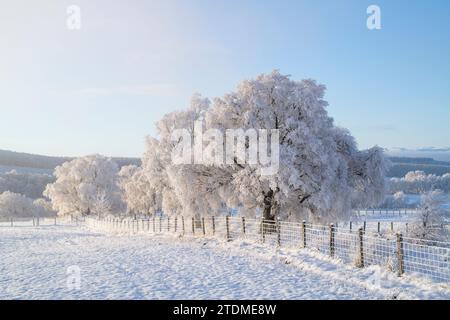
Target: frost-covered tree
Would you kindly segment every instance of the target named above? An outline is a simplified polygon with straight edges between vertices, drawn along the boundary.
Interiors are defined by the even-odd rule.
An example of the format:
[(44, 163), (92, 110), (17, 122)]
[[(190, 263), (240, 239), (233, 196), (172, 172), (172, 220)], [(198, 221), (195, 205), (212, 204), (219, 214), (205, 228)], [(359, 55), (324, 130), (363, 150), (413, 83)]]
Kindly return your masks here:
[(123, 167), (119, 173), (119, 184), (122, 191), (122, 197), (127, 206), (128, 213), (138, 214), (152, 215), (161, 210), (162, 203), (161, 196), (161, 192), (157, 192), (151, 183), (149, 178), (145, 173), (142, 167), (132, 165)]
[(48, 217), (55, 216), (56, 212), (52, 210), (50, 202), (44, 199), (39, 199), (33, 200), (21, 194), (19, 194), (7, 191), (0, 194), (0, 217), (10, 217), (14, 218), (33, 217)]
[(0, 174), (0, 193), (7, 191), (20, 194), (33, 199), (41, 198), (46, 187), (50, 183), (54, 182), (54, 177), (50, 176), (52, 175), (33, 173), (19, 173), (13, 169), (12, 171)]
[(403, 191), (399, 191), (392, 195), (386, 195), (385, 198), (384, 202), (382, 203), (380, 207), (388, 209), (388, 208), (395, 209), (404, 208), (408, 207), (407, 198), (404, 192)]
[(440, 190), (445, 193), (450, 193), (450, 174), (448, 173), (440, 176), (433, 174), (427, 174), (422, 171), (412, 171), (407, 173), (404, 177), (400, 178), (390, 178), (388, 182), (388, 189), (390, 193), (394, 193), (398, 191), (403, 191), (407, 193), (416, 194), (421, 194), (429, 191), (436, 190)]
[[(155, 161), (156, 167), (144, 158), (142, 163), (147, 165), (146, 172), (153, 170), (158, 172), (164, 185), (163, 198), (168, 193), (171, 200), (187, 214), (213, 214), (225, 204), (230, 207), (241, 207), (243, 214), (252, 215), (259, 209), (265, 219), (270, 219), (279, 216), (295, 219), (307, 217), (316, 220), (330, 220), (350, 212), (351, 204), (358, 198), (358, 204), (370, 205), (382, 201), (384, 192), (384, 178), (386, 163), (381, 149), (377, 147), (359, 152), (353, 138), (347, 130), (336, 127), (326, 111), (327, 102), (323, 100), (325, 87), (312, 80), (294, 81), (274, 70), (271, 74), (263, 74), (253, 80), (243, 81), (235, 91), (210, 101), (197, 96), (193, 98), (190, 108), (185, 111), (168, 114), (158, 123), (159, 143), (158, 152), (152, 156), (165, 161)], [(207, 164), (195, 161), (197, 149), (192, 153), (193, 163), (185, 164), (174, 164), (169, 157), (187, 139), (196, 140), (195, 121), (200, 121), (203, 130), (213, 129), (219, 135), (225, 136), (228, 129), (242, 130), (245, 134), (248, 129), (265, 130), (277, 130), (279, 141), (279, 166), (277, 171), (270, 175), (263, 174), (264, 164), (248, 164), (239, 157), (246, 157), (251, 151), (250, 136), (245, 138), (245, 152), (235, 156), (232, 162), (220, 164), (214, 163)], [(204, 140), (204, 149), (218, 142), (226, 154), (227, 142), (209, 137)], [(175, 141), (171, 133), (180, 127), (188, 130), (190, 136)], [(269, 143), (276, 136), (272, 132), (267, 138)]]
[(191, 103), (191, 107), (184, 111), (178, 111), (166, 114), (156, 125), (159, 136), (159, 140), (148, 136), (146, 143), (147, 145), (146, 151), (142, 158), (142, 169), (149, 183), (152, 187), (153, 196), (155, 200), (155, 204), (158, 203), (163, 212), (170, 215), (182, 214), (189, 215), (193, 213), (192, 204), (195, 200), (185, 196), (189, 190), (183, 182), (175, 173), (183, 168), (173, 164), (172, 159), (172, 155), (174, 150), (181, 141), (173, 141), (172, 136), (173, 131), (177, 129), (187, 129), (190, 135), (194, 133), (194, 123), (198, 118), (209, 106), (209, 100), (203, 99), (198, 94), (193, 96)]
[(33, 201), (34, 208), (35, 206), (34, 216), (43, 217), (53, 217), (57, 215), (56, 211), (54, 210), (53, 210), (51, 202), (46, 199), (42, 198), (40, 198)]
[(400, 208), (405, 207), (407, 203), (406, 202), (407, 199), (405, 193), (402, 191), (398, 191), (400, 192), (397, 192), (393, 195), (394, 205), (396, 208)]
[(120, 190), (118, 186), (118, 174), (119, 170), (117, 164), (109, 158), (98, 155), (92, 155), (81, 157), (65, 163), (55, 169), (56, 181), (52, 184), (48, 185), (44, 193), (52, 202), (53, 208), (57, 211), (59, 215), (72, 214), (90, 215), (95, 214), (101, 215), (120, 211), (123, 206), (120, 195)]
[(7, 191), (0, 194), (0, 215), (3, 217), (29, 217), (34, 215), (36, 208), (33, 203), (32, 199), (28, 198), (23, 195)]
[(445, 197), (441, 190), (435, 190), (422, 194), (419, 209), (419, 213), (412, 225), (411, 232), (414, 236), (432, 240), (437, 240), (441, 239), (443, 231), (440, 227), (446, 220), (449, 214), (442, 206), (445, 201)]

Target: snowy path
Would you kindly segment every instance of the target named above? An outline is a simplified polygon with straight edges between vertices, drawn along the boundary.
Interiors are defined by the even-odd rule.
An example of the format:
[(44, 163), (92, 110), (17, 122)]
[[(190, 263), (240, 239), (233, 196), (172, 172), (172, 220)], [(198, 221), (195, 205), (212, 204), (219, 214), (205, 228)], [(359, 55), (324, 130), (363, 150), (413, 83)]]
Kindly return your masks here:
[[(443, 298), (450, 299), (449, 287), (408, 279), (400, 280), (393, 274), (375, 267), (361, 270), (303, 251), (276, 250), (259, 245), (242, 242), (225, 243), (212, 239), (174, 239), (165, 237), (112, 235), (97, 234), (80, 228), (59, 226), (35, 228), (30, 227), (0, 228), (0, 299), (207, 299), (342, 299)], [(81, 290), (67, 289), (67, 267), (74, 265), (81, 269)]]

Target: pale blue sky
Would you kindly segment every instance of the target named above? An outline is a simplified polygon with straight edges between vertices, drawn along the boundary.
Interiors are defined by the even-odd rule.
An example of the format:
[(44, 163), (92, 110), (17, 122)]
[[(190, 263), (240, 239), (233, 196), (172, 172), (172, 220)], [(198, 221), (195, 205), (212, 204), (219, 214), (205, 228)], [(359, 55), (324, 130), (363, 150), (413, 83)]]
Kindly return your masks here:
[[(450, 141), (450, 1), (363, 1), (308, 1), (214, 0), (144, 1), (56, 0), (50, 1), (0, 0), (0, 149), (55, 155), (75, 156), (94, 153), (116, 156), (139, 156), (144, 150), (144, 135), (155, 133), (153, 123), (166, 112), (186, 107), (194, 91), (209, 97), (221, 95), (233, 89), (239, 81), (276, 69), (297, 79), (313, 78), (327, 86), (326, 99), (330, 102), (329, 111), (338, 125), (349, 128), (362, 149), (376, 144), (389, 148), (449, 147)], [(69, 31), (66, 27), (66, 7), (76, 3), (81, 9), (81, 31)], [(366, 29), (366, 9), (372, 3), (381, 7), (382, 30)]]

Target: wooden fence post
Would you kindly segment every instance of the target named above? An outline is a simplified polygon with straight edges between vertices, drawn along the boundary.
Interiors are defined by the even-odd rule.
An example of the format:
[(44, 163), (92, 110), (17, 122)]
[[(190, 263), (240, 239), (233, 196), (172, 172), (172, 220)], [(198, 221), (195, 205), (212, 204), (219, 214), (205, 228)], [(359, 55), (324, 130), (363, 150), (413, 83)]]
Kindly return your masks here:
[(349, 229), (351, 233), (352, 231), (352, 221), (350, 221), (349, 225)]
[(302, 228), (303, 248), (306, 248), (307, 244), (306, 239), (306, 222), (304, 219), (302, 222)]
[(401, 276), (404, 272), (404, 263), (403, 256), (404, 258), (403, 251), (403, 240), (402, 235), (401, 233), (397, 233), (397, 252), (398, 270), (398, 276)]
[(242, 217), (242, 231), (245, 236), (246, 230), (245, 217)]
[(230, 241), (230, 235), (229, 220), (229, 215), (227, 215), (226, 218), (226, 231), (227, 241)]
[(380, 233), (380, 221), (378, 221), (377, 226), (377, 232)]
[(395, 223), (391, 222), (391, 232), (395, 231), (394, 230), (394, 224)]
[(167, 231), (170, 232), (170, 218), (168, 215), (167, 220)]
[(181, 216), (182, 222), (182, 233), (184, 236), (185, 232), (185, 227), (184, 216)]
[(405, 224), (406, 230), (407, 235), (408, 233), (408, 223)]
[(57, 223), (57, 218), (55, 216), (54, 220), (54, 224), (56, 227)]
[(363, 229), (365, 233), (366, 230), (366, 221), (364, 221), (363, 224)]
[(162, 216), (159, 217), (159, 223), (160, 221), (159, 226), (159, 231), (161, 234), (162, 230)]
[(359, 230), (359, 267), (363, 268), (364, 266), (364, 246), (363, 241), (364, 241), (363, 237), (364, 235), (364, 231), (361, 227)]
[(177, 231), (177, 215), (175, 218), (174, 229), (175, 234)]
[(35, 226), (35, 218), (33, 216), (33, 226)]
[(195, 221), (193, 216), (192, 218), (192, 233), (194, 236), (195, 232)]
[(260, 227), (261, 239), (264, 244), (265, 241), (264, 226), (264, 218), (261, 218)]
[(214, 236), (215, 234), (215, 217), (213, 216), (211, 217), (212, 221), (212, 230)]
[(330, 224), (330, 256), (333, 258), (335, 254), (335, 229), (333, 224)]
[(202, 226), (203, 236), (207, 235), (206, 234), (205, 227), (205, 221), (203, 216), (202, 218)]
[(281, 244), (281, 227), (279, 218), (277, 218), (276, 221), (277, 238), (277, 244), (280, 248)]

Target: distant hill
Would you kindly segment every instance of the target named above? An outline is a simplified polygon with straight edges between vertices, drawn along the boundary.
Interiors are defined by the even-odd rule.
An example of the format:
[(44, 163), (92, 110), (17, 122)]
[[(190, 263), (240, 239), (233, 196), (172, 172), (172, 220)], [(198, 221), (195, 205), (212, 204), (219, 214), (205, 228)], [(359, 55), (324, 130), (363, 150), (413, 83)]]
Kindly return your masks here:
[[(51, 174), (56, 166), (60, 165), (65, 162), (74, 159), (69, 157), (58, 157), (46, 156), (24, 153), (2, 150), (0, 150), (0, 172), (6, 172), (14, 169), (19, 172), (24, 172), (47, 173)], [(392, 168), (388, 171), (388, 177), (403, 177), (407, 172), (412, 171), (420, 170), (430, 174), (442, 175), (446, 173), (450, 173), (450, 162), (442, 161), (438, 161), (431, 158), (417, 157), (395, 157), (393, 156), (389, 158), (393, 164)], [(113, 158), (120, 167), (131, 164), (136, 165), (140, 165), (142, 161), (138, 158), (124, 158)]]
[[(45, 173), (54, 171), (55, 167), (60, 165), (75, 158), (68, 157), (58, 157), (38, 155), (4, 150), (0, 150), (0, 170), (5, 171), (8, 169), (12, 170), (23, 171), (45, 172)], [(141, 162), (139, 158), (129, 158), (121, 157), (119, 158), (112, 158), (120, 167), (133, 164), (139, 166)]]
[(418, 170), (423, 171), (427, 174), (431, 174), (442, 175), (446, 173), (450, 173), (450, 162), (442, 161), (438, 161), (431, 158), (400, 157), (389, 157), (389, 158), (393, 165), (388, 173), (388, 177), (403, 177), (406, 173), (410, 171), (414, 171)]

